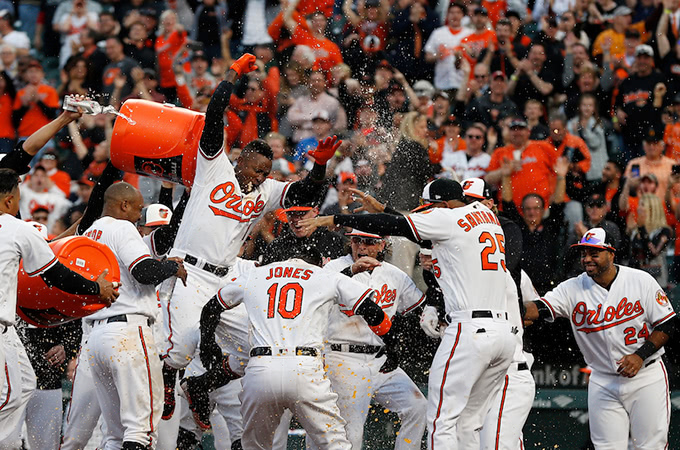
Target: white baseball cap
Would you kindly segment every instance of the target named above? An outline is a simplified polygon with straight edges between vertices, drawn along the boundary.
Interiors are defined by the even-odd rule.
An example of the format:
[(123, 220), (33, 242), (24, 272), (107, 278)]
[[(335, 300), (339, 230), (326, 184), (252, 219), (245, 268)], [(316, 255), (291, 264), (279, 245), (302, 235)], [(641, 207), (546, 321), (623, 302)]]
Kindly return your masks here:
[(45, 240), (49, 240), (48, 235), (47, 226), (38, 222), (34, 221), (27, 221), (27, 223), (37, 229), (38, 231)]
[(383, 237), (379, 235), (362, 231), (357, 229), (352, 229), (352, 231), (348, 233), (346, 233), (346, 235), (352, 237), (352, 236), (357, 237), (365, 238), (378, 239), (383, 239)]
[(589, 247), (604, 250), (608, 250), (614, 252), (615, 248), (609, 242), (606, 231), (602, 228), (598, 227), (590, 229), (586, 232), (578, 243), (572, 245), (571, 247)]
[(143, 226), (152, 227), (164, 225), (168, 225), (172, 217), (172, 211), (166, 206), (162, 204), (151, 204), (142, 211), (142, 216), (140, 220), (140, 225)]
[(461, 184), (465, 196), (470, 197), (477, 199), (483, 200), (489, 198), (490, 194), (483, 179), (475, 177), (473, 177), (464, 180)]

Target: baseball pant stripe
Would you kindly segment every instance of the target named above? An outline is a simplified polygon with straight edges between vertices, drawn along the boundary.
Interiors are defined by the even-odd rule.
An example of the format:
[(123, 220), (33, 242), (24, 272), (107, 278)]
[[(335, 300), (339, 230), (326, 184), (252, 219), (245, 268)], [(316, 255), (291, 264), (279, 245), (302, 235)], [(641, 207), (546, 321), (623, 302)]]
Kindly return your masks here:
[(523, 441), (520, 437), (519, 441), (520, 443), (520, 450), (524, 450)]
[(145, 361), (147, 369), (148, 380), (150, 400), (150, 419), (149, 423), (150, 427), (150, 430), (148, 434), (149, 438), (149, 445), (152, 449), (152, 438), (151, 434), (154, 430), (153, 419), (153, 397), (152, 380), (151, 371), (147, 349), (143, 333), (143, 329), (140, 325), (138, 328), (141, 343), (144, 353)]
[(169, 333), (168, 337), (168, 341), (170, 344), (167, 350), (164, 355), (161, 355), (161, 359), (169, 357), (170, 353), (174, 348), (174, 343), (172, 339), (173, 337), (172, 320), (172, 316), (170, 312), (170, 305), (172, 298), (169, 298), (167, 302), (167, 306), (166, 308), (167, 312)]
[[(662, 360), (660, 362), (664, 376), (666, 389), (666, 401), (667, 419), (667, 423), (670, 424), (670, 415), (669, 394), (669, 386), (667, 372), (664, 364)], [(668, 448), (668, 446), (669, 442), (667, 440), (664, 450)]]
[(457, 335), (449, 357), (445, 366), (442, 381), (440, 386), (439, 401), (436, 415), (433, 421), (431, 439), (431, 450), (434, 450), (434, 437), (436, 430), (436, 422), (440, 415), (443, 402), (444, 393), (443, 393), (449, 367), (451, 361), (454, 355), (456, 348), (458, 344), (462, 328), (462, 323), (458, 323)]
[(6, 362), (5, 365), (5, 373), (7, 384), (7, 396), (4, 402), (0, 406), (0, 410), (1, 410), (6, 406), (10, 399), (11, 393), (11, 384), (10, 380), (8, 366)]
[(495, 445), (495, 449), (498, 450), (499, 446), (500, 437), (501, 429), (501, 424), (504, 405), (508, 386), (509, 382), (509, 377), (507, 374), (505, 377), (505, 381), (502, 394), (500, 406), (498, 419), (496, 436)]
[(78, 370), (78, 369), (80, 358), (76, 358), (76, 365), (74, 369), (73, 381), (72, 384), (71, 391), (71, 395), (69, 399), (69, 410), (66, 418), (66, 422), (70, 422), (71, 410), (72, 410), (71, 405), (72, 407), (73, 392), (75, 391), (76, 381)]

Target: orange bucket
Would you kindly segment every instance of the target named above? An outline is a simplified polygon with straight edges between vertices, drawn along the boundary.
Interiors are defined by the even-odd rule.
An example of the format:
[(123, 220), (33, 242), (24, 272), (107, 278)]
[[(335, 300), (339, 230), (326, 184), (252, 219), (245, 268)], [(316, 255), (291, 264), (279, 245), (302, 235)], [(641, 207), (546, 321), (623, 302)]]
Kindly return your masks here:
[[(69, 294), (55, 287), (49, 288), (40, 276), (30, 277), (24, 272), (22, 263), (18, 274), (17, 305), (17, 312), (22, 319), (35, 326), (44, 327), (54, 326), (89, 315), (105, 307), (98, 296)], [(78, 273), (88, 279), (94, 281), (104, 269), (108, 269), (107, 280), (113, 282), (120, 282), (120, 270), (114, 253), (105, 245), (82, 236), (75, 236), (54, 241), (49, 244), (59, 261), (73, 271)]]
[(110, 148), (111, 161), (115, 167), (126, 172), (133, 173), (182, 184), (188, 187), (192, 185), (195, 174), (198, 147), (205, 119), (203, 114), (169, 104), (164, 104), (138, 99), (129, 99), (122, 106), (119, 112), (129, 118), (132, 123), (122, 117), (117, 118), (114, 125)]

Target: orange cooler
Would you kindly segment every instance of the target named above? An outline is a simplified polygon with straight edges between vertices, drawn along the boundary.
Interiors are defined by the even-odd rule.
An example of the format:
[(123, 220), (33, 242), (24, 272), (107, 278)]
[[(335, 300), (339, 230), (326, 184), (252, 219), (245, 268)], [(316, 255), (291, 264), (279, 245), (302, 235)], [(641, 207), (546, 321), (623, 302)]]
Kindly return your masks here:
[[(22, 319), (31, 324), (41, 327), (54, 326), (89, 315), (105, 307), (98, 296), (78, 295), (69, 294), (55, 287), (49, 288), (40, 276), (30, 277), (25, 273), (21, 264), (18, 276), (17, 312)], [(118, 264), (114, 253), (105, 245), (83, 236), (75, 236), (54, 241), (49, 244), (59, 261), (67, 267), (88, 279), (94, 281), (104, 269), (109, 269), (106, 279), (112, 282), (120, 282), (120, 273)]]
[(204, 114), (167, 104), (162, 104), (145, 100), (133, 99), (125, 101), (119, 112), (132, 120), (132, 124), (120, 116), (116, 119), (110, 146), (111, 160), (114, 166), (124, 171), (182, 184), (187, 187), (191, 186), (195, 175), (197, 150), (205, 120)]

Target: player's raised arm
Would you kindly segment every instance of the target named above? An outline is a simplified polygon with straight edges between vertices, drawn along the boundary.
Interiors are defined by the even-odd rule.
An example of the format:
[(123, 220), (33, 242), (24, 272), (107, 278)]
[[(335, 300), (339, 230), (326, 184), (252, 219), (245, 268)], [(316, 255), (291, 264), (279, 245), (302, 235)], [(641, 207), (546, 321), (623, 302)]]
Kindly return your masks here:
[(200, 141), (200, 149), (208, 156), (213, 156), (217, 154), (223, 146), (224, 138), (224, 113), (229, 103), (235, 80), (243, 75), (257, 69), (255, 64), (256, 58), (254, 55), (246, 53), (231, 65), (224, 80), (218, 86), (212, 96), (206, 111), (206, 115), (205, 124)]
[(350, 227), (360, 229), (364, 231), (381, 235), (385, 235), (402, 236), (414, 242), (419, 241), (413, 233), (405, 216), (382, 213), (380, 214), (358, 214), (325, 216), (321, 216), (314, 218), (301, 220), (300, 225), (310, 229), (322, 226), (329, 227), (337, 225)]
[(324, 191), (319, 187), (325, 182), (326, 172), (326, 164), (335, 154), (343, 142), (336, 136), (331, 136), (319, 142), (317, 148), (307, 152), (314, 160), (314, 166), (308, 175), (303, 179), (292, 184), (289, 189), (287, 195), (289, 199), (294, 199), (294, 203), (310, 201), (320, 195)]

